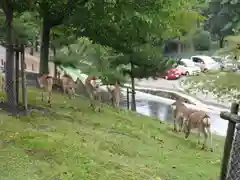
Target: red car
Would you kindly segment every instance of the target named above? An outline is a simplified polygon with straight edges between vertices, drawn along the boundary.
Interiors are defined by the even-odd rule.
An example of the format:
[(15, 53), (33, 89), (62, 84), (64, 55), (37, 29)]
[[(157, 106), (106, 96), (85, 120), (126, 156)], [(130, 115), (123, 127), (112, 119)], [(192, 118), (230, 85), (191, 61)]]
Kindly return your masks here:
[(175, 68), (177, 71), (178, 72), (182, 75), (185, 75), (186, 74), (186, 70), (185, 69), (180, 67), (177, 67)]
[(182, 74), (181, 70), (180, 72), (179, 69), (175, 68), (173, 69), (168, 70), (166, 74), (165, 73), (164, 78), (168, 80), (169, 79), (173, 80), (176, 79), (180, 78)]

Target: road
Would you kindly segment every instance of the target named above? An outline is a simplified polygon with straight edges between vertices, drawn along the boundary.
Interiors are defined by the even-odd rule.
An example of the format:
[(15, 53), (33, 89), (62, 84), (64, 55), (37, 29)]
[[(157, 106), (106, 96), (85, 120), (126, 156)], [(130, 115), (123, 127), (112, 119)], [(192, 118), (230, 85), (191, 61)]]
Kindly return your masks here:
[(149, 88), (153, 88), (158, 89), (156, 88), (170, 90), (180, 92), (188, 95), (199, 100), (205, 104), (220, 107), (225, 109), (229, 109), (231, 104), (232, 103), (228, 101), (222, 102), (220, 102), (216, 99), (214, 97), (212, 93), (208, 93), (208, 95), (198, 92), (196, 94), (186, 93), (183, 88), (181, 84), (181, 80), (182, 81), (188, 77), (183, 77), (177, 80), (167, 80), (159, 78), (158, 80), (154, 80), (150, 78), (148, 79), (136, 80), (136, 86), (144, 87)]
[(182, 77), (178, 80), (167, 80), (160, 78), (156, 80), (151, 79), (153, 78), (138, 80), (135, 81), (136, 85), (144, 86), (149, 87), (165, 89), (183, 91), (182, 87), (181, 89), (180, 81), (185, 79), (185, 77)]

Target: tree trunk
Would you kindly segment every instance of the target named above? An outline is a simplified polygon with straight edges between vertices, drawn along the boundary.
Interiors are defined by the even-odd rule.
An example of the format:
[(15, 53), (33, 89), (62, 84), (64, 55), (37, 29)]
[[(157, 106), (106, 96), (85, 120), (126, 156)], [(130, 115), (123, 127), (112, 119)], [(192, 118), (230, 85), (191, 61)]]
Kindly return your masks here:
[(131, 76), (130, 74), (131, 78), (131, 82), (132, 90), (131, 96), (132, 94), (131, 103), (131, 109), (132, 111), (136, 111), (136, 107), (135, 92), (135, 81), (133, 71), (134, 66), (133, 68), (133, 64), (131, 61)]
[(36, 52), (40, 51), (38, 49), (38, 44), (39, 46), (38, 41), (38, 37), (36, 35), (35, 40), (35, 45), (34, 43), (35, 47), (35, 52)]
[(19, 45), (17, 45), (16, 49), (17, 47), (15, 54), (16, 54), (15, 59), (15, 64), (16, 68), (15, 66), (15, 71), (16, 75), (15, 73), (16, 77), (15, 75), (16, 79), (16, 102), (18, 106), (19, 104)]
[(23, 103), (26, 114), (27, 114), (28, 107), (27, 100), (26, 85), (26, 79), (25, 72), (24, 74), (25, 68), (24, 66), (25, 60), (24, 45), (21, 45), (21, 59), (20, 57), (21, 63), (21, 73), (22, 85), (21, 83), (22, 87), (22, 103)]
[(12, 24), (13, 18), (13, 7), (9, 7), (5, 7), (7, 8), (5, 14), (6, 12), (6, 42), (7, 46), (6, 51), (6, 85), (7, 100), (10, 106), (12, 106), (12, 107), (13, 113), (15, 109), (17, 104), (16, 105), (15, 82), (14, 84), (15, 80), (14, 73), (15, 75), (14, 69), (15, 65), (14, 64), (14, 57), (13, 38)]
[(30, 55), (32, 55), (33, 57), (34, 51), (34, 40), (32, 40), (31, 43), (30, 51)]
[(224, 37), (221, 37), (219, 40), (219, 48), (224, 48)]
[(50, 25), (45, 17), (43, 20), (43, 25), (41, 41), (41, 45), (40, 60), (40, 71), (39, 69), (40, 74), (48, 74), (49, 72), (48, 64), (49, 56), (49, 49), (50, 33), (50, 29), (51, 29)]
[[(54, 64), (54, 76), (56, 79), (57, 75), (57, 66), (55, 62)], [(53, 53), (54, 59), (56, 56), (56, 49), (57, 48), (53, 47)]]

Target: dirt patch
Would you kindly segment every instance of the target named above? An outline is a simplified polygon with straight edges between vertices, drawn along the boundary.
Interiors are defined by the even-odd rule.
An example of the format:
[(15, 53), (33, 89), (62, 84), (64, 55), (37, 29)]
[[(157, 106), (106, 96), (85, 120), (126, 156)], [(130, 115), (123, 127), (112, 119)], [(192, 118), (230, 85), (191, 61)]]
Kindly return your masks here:
[(25, 110), (24, 106), (21, 104), (15, 108), (14, 108), (8, 103), (4, 101), (1, 101), (0, 104), (0, 110), (7, 111), (5, 112), (12, 114), (10, 115), (19, 116), (24, 116), (30, 114), (32, 111), (37, 110), (43, 112), (48, 112), (50, 111), (46, 108), (38, 106), (33, 106), (35, 105), (28, 104), (28, 110)]

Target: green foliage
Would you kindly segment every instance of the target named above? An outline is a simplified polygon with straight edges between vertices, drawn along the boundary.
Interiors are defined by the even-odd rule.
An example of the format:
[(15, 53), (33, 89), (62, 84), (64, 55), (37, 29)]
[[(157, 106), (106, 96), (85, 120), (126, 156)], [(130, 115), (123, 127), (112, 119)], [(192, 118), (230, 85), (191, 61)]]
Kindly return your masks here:
[(73, 29), (69, 26), (60, 25), (60, 26), (53, 27), (51, 31), (51, 45), (53, 49), (53, 47), (57, 49), (58, 49), (64, 46), (67, 46), (71, 44), (75, 43), (76, 39), (77, 41), (76, 35), (74, 35)]
[[(79, 35), (85, 36), (102, 45), (110, 47), (119, 52), (124, 54), (124, 56), (114, 64), (131, 66), (129, 65), (132, 64), (134, 68), (133, 70), (136, 77), (147, 77), (155, 75), (158, 70), (165, 70), (164, 67), (167, 67), (162, 60), (161, 55), (162, 49), (154, 46), (157, 42), (163, 41), (170, 38), (181, 35), (181, 32), (188, 29), (199, 16), (195, 11), (186, 11), (182, 9), (191, 9), (193, 1), (183, 1), (176, 3), (176, 1), (170, 0), (169, 2), (155, 1), (131, 1), (123, 3), (120, 1), (103, 1), (99, 0), (86, 7), (82, 7), (71, 19), (70, 22), (76, 25)], [(152, 49), (156, 52), (159, 52), (157, 56), (150, 57), (152, 52), (149, 50)]]
[(211, 0), (209, 4), (209, 8), (205, 10), (205, 16), (208, 17), (205, 26), (212, 34), (217, 36), (219, 38), (225, 37), (234, 33), (234, 29), (235, 30), (239, 29), (240, 17), (239, 13), (240, 9), (240, 2), (235, 0)]
[(122, 72), (121, 68), (112, 68), (110, 65), (111, 62), (116, 60), (120, 56), (114, 52), (111, 48), (105, 47), (97, 44), (93, 44), (88, 38), (79, 38), (77, 42), (75, 44), (71, 44), (62, 48), (57, 54), (57, 55), (53, 61), (58, 65), (69, 66), (80, 69), (83, 73), (92, 75), (97, 76), (102, 79), (103, 84), (115, 84), (116, 81), (123, 82), (125, 81), (125, 78)]
[(193, 42), (195, 49), (195, 50), (200, 51), (206, 51), (210, 49), (211, 47), (211, 36), (209, 32), (207, 31), (205, 31), (200, 29), (194, 34), (193, 38)]
[(200, 91), (200, 92), (208, 94), (208, 93), (212, 93), (218, 101), (227, 101), (225, 100), (231, 101), (239, 101), (240, 95), (240, 87), (238, 81), (239, 83), (240, 74), (237, 72), (213, 72), (211, 73), (203, 74), (197, 77), (192, 77), (185, 81), (184, 83), (185, 89), (192, 93)]
[[(14, 43), (25, 44), (23, 45), (28, 45), (30, 41), (33, 41), (38, 34), (39, 36), (39, 32), (40, 30), (39, 25), (35, 17), (35, 14), (26, 11), (22, 13), (16, 13), (14, 14), (13, 25), (13, 31)], [(0, 36), (2, 40), (2, 44), (3, 42), (4, 44), (6, 31), (5, 22), (5, 15), (0, 13)]]

